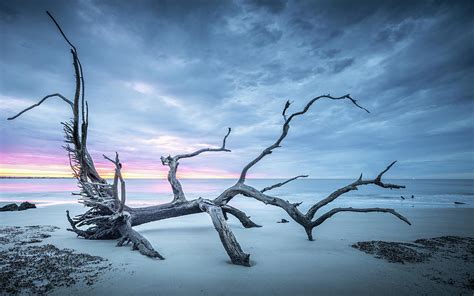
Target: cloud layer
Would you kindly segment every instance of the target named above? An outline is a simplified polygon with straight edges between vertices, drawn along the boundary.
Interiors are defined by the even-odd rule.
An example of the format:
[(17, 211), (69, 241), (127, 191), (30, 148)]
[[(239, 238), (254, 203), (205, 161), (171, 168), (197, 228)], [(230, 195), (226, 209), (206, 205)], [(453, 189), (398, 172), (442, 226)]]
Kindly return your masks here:
[(163, 177), (166, 172), (159, 162), (159, 156), (219, 145), (228, 126), (234, 129), (227, 143), (232, 153), (216, 153), (183, 161), (180, 167), (184, 177), (230, 177), (238, 175), (244, 165), (275, 140), (281, 131), (281, 111), (287, 98), (294, 101), (290, 111), (299, 111), (309, 99), (321, 94), (341, 95), (349, 93), (372, 112), (367, 114), (346, 102), (317, 102), (305, 116), (296, 119), (283, 146), (251, 170), (252, 177), (287, 177), (305, 173), (316, 178), (357, 177), (362, 170), (366, 176), (374, 175), (394, 159), (400, 162), (389, 176), (404, 178), (474, 178), (474, 102), (473, 98), (474, 32), (471, 1), (253, 1), (13, 1), (0, 3), (0, 119), (0, 165), (4, 175), (18, 167), (36, 171), (63, 170), (67, 162), (62, 146), (60, 122), (69, 117), (66, 107), (61, 101), (51, 101), (12, 122), (4, 119), (50, 93), (59, 92), (71, 98), (74, 87), (71, 59), (68, 48), (44, 12), (51, 11), (78, 48), (85, 71), (86, 93), (91, 110), (90, 151), (104, 171), (113, 169), (99, 158), (102, 153), (111, 154), (119, 150), (129, 176)]

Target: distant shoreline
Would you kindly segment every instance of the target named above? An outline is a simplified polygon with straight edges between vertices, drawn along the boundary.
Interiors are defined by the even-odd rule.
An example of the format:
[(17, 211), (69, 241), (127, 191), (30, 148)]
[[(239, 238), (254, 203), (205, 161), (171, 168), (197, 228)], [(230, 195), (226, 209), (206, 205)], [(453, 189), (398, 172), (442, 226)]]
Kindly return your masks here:
[(0, 176), (0, 179), (74, 179), (74, 177), (40, 177), (22, 176)]
[[(23, 176), (0, 176), (0, 179), (76, 179), (73, 177), (45, 177)], [(388, 178), (388, 180), (469, 180), (474, 181), (474, 178)], [(182, 180), (236, 180), (239, 178), (179, 178)], [(354, 178), (306, 178), (302, 180), (354, 180)], [(252, 180), (286, 180), (289, 178), (280, 177), (282, 178), (246, 178)], [(130, 180), (166, 180), (166, 178), (127, 178)], [(114, 178), (106, 178), (106, 180), (111, 180)]]
[[(0, 176), (0, 179), (76, 179), (73, 177), (45, 177), (23, 176)], [(469, 180), (474, 181), (474, 178), (388, 178), (388, 180)], [(182, 180), (236, 180), (239, 178), (179, 178)], [(354, 180), (354, 178), (306, 178), (302, 180)], [(246, 179), (253, 180), (286, 180), (289, 178), (248, 178)], [(166, 180), (166, 178), (127, 178), (130, 180)], [(114, 178), (106, 178), (106, 180), (111, 180)]]

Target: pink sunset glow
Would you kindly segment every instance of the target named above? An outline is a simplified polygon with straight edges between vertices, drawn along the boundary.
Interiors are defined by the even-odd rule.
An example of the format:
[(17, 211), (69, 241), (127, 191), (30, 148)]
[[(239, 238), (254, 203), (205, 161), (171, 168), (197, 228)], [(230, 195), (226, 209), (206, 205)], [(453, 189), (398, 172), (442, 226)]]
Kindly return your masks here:
[[(0, 177), (72, 177), (71, 170), (66, 156), (60, 156), (56, 157), (48, 155), (16, 152), (4, 153), (0, 154)], [(125, 178), (146, 179), (162, 179), (167, 177), (167, 172), (166, 167), (163, 167), (159, 161), (154, 163), (130, 160), (123, 162), (123, 174)], [(183, 166), (178, 170), (178, 177), (183, 178), (196, 179), (201, 178), (205, 179), (212, 178), (237, 178), (239, 175), (227, 171), (208, 167), (191, 168)], [(98, 172), (105, 178), (113, 178), (114, 171), (112, 165), (104, 160), (99, 159), (95, 161)]]

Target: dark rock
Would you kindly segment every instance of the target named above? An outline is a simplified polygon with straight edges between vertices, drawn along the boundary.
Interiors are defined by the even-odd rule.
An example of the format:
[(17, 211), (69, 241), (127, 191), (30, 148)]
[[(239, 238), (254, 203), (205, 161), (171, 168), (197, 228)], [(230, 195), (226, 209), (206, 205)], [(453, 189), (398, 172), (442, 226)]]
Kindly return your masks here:
[(0, 208), (0, 211), (18, 211), (18, 206), (16, 204), (12, 203), (13, 204), (9, 204), (4, 206)]
[(277, 223), (289, 223), (289, 221), (285, 219), (281, 219), (280, 221), (277, 221)]
[(32, 203), (26, 201), (26, 202), (21, 203), (19, 207), (18, 208), (19, 211), (25, 210), (27, 209), (36, 208), (36, 205)]

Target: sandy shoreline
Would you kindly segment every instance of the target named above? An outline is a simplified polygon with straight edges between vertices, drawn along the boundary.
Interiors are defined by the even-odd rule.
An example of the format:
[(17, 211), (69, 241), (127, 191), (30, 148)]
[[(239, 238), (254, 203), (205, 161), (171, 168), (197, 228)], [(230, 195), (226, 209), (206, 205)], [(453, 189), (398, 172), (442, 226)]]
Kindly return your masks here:
[[(97, 282), (91, 286), (80, 284), (67, 288), (57, 288), (50, 295), (61, 295), (66, 292), (71, 295), (112, 293), (116, 295), (299, 295), (331, 294), (342, 295), (434, 295), (473, 294), (470, 290), (434, 281), (422, 272), (431, 268), (427, 264), (424, 269), (415, 264), (396, 264), (375, 258), (351, 247), (355, 242), (376, 240), (410, 242), (418, 239), (450, 235), (474, 237), (474, 208), (444, 209), (404, 209), (400, 211), (414, 224), (409, 226), (386, 214), (376, 213), (371, 214), (343, 213), (333, 217), (314, 231), (315, 242), (307, 242), (303, 229), (293, 222), (281, 224), (275, 222), (287, 216), (280, 210), (262, 206), (247, 211), (262, 228), (245, 229), (235, 220), (229, 220), (233, 230), (243, 249), (251, 255), (252, 268), (231, 265), (207, 215), (193, 215), (156, 222), (136, 227), (167, 260), (161, 261), (153, 260), (131, 251), (130, 247), (117, 248), (114, 241), (88, 241), (76, 238), (74, 234), (66, 230), (65, 210), (69, 209), (73, 215), (83, 211), (81, 205), (59, 205), (18, 212), (5, 212), (0, 214), (1, 226), (51, 225), (61, 227), (43, 242), (104, 258), (112, 263), (114, 269), (101, 275)], [(455, 272), (473, 271), (474, 267), (471, 262), (455, 268)]]

